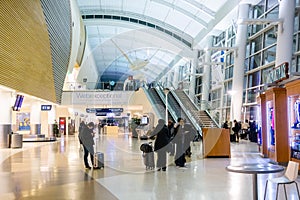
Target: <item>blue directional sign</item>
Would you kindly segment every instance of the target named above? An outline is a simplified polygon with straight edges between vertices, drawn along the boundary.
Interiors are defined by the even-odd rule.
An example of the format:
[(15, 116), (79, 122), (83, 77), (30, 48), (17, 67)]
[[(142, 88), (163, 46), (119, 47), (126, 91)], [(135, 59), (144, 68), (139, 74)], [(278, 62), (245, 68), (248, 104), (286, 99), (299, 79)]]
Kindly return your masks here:
[(50, 111), (52, 109), (52, 105), (41, 105), (41, 111)]

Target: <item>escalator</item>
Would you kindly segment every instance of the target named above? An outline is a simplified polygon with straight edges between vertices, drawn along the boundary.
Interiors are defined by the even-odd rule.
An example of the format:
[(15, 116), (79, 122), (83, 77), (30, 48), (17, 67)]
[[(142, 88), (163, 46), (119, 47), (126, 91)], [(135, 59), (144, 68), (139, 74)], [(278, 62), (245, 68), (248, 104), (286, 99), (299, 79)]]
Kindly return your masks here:
[[(164, 101), (162, 100), (155, 88), (150, 88), (148, 89), (144, 89), (145, 92), (148, 96), (151, 103), (157, 116), (161, 119), (165, 119), (165, 116), (166, 110)], [(171, 114), (170, 115), (170, 110), (168, 110), (168, 119), (172, 119), (175, 120)]]
[[(174, 122), (177, 122), (178, 117), (185, 119), (186, 123), (188, 123), (192, 125), (198, 133), (196, 138), (201, 138), (202, 136), (202, 132), (201, 128), (195, 119), (191, 116), (190, 111), (186, 110), (186, 108), (182, 105), (183, 104), (176, 99), (179, 99), (175, 97), (173, 92), (169, 92), (168, 95), (168, 103), (167, 101), (168, 109), (168, 117), (169, 121), (170, 119)], [(166, 96), (160, 87), (155, 87), (157, 88), (151, 88), (147, 89), (143, 88), (146, 95), (151, 103), (153, 107), (153, 109), (156, 113), (158, 117), (158, 118), (165, 119), (166, 106), (165, 104), (166, 100)]]

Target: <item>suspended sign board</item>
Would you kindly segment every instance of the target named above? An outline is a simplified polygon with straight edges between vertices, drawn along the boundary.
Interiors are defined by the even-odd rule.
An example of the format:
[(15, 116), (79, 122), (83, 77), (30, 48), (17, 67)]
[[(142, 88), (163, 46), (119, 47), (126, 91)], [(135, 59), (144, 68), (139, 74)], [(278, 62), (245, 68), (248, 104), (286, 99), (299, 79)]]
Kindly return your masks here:
[(41, 111), (50, 111), (52, 109), (52, 105), (41, 105)]
[(267, 78), (266, 83), (268, 84), (273, 83), (277, 83), (289, 78), (288, 70), (289, 72), (288, 66), (288, 62), (285, 62), (281, 64), (280, 65), (269, 70), (267, 74)]
[(63, 94), (62, 105), (71, 105), (69, 104), (76, 105), (127, 105), (131, 98), (131, 97), (134, 93), (134, 91), (113, 91), (109, 92), (95, 91), (75, 91), (73, 92), (64, 92)]

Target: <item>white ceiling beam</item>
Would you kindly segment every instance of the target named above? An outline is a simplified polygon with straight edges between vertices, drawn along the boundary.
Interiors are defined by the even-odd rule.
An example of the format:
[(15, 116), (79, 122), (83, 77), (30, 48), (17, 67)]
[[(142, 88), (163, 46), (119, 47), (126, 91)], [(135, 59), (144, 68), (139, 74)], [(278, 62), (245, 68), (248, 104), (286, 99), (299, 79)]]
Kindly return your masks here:
[(198, 9), (200, 9), (198, 10), (207, 16), (212, 19), (214, 19), (215, 12), (211, 10), (204, 5), (200, 3), (193, 0), (185, 0), (185, 2), (193, 6)]
[(193, 20), (197, 22), (205, 29), (206, 29), (208, 24), (202, 19), (193, 14), (186, 10), (178, 6), (176, 6), (176, 5), (163, 0), (152, 0), (150, 1), (155, 2), (159, 4), (164, 5), (177, 11), (187, 16)]
[(215, 19), (211, 20), (208, 24), (207, 29), (205, 29), (201, 30), (195, 38), (194, 40), (194, 44), (197, 44), (204, 39), (205, 41), (206, 37), (207, 36), (208, 36), (210, 32), (214, 30), (216, 25), (222, 21), (226, 16), (238, 6), (239, 1), (227, 0), (225, 4), (219, 9), (220, 11), (215, 14)]
[[(173, 26), (155, 18), (137, 13), (135, 13), (127, 11), (116, 10), (110, 9), (99, 9), (92, 7), (83, 7), (85, 8), (80, 8), (81, 14), (84, 15), (112, 15), (126, 17), (132, 18), (145, 21), (146, 22), (159, 26), (169, 31), (178, 35), (184, 39), (190, 42), (192, 41), (193, 37), (187, 33)], [(83, 20), (85, 25), (96, 25), (102, 22), (102, 21), (106, 21), (113, 22), (118, 20), (106, 19), (85, 19)], [(139, 27), (144, 26), (144, 25), (132, 23), (127, 21), (121, 21), (121, 20), (118, 22), (123, 22), (124, 25), (128, 24), (130, 25), (127, 25), (132, 27), (132, 25), (139, 26)]]

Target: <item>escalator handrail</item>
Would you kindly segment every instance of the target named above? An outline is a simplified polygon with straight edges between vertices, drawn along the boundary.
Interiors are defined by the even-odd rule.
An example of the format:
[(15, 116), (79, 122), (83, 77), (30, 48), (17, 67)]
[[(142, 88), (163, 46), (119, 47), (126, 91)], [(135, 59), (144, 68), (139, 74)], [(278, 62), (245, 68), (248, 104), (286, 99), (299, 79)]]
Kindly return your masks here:
[(188, 117), (192, 123), (199, 132), (202, 137), (202, 128), (197, 122), (195, 119), (195, 118), (186, 107), (182, 104), (180, 99), (178, 97), (175, 92), (171, 90), (172, 91), (170, 91), (176, 100), (179, 104), (180, 106)]
[[(165, 96), (162, 91), (161, 88), (162, 87), (157, 86), (159, 87), (155, 87), (155, 89), (157, 93), (163, 102), (164, 104), (165, 107), (166, 105), (166, 100)], [(176, 121), (178, 117), (176, 114), (176, 113), (173, 109), (169, 103), (168, 104), (168, 111), (171, 115), (173, 119), (174, 120)]]
[(156, 105), (156, 101), (155, 103), (152, 98), (153, 98), (151, 94), (149, 94), (149, 92), (146, 88), (142, 87), (144, 91), (144, 92), (146, 95), (148, 99), (152, 105), (154, 110), (159, 117), (162, 118), (161, 113), (158, 109), (157, 106), (153, 106)]
[[(194, 117), (190, 112), (181, 102), (177, 95), (175, 94), (174, 89), (172, 86), (170, 91), (171, 93), (174, 97), (178, 104), (180, 105), (181, 109), (183, 109), (184, 112), (192, 123), (193, 127), (194, 126), (201, 136), (202, 136), (202, 129), (201, 127), (197, 122)], [(161, 92), (162, 92), (163, 88), (162, 86), (158, 84), (157, 89), (158, 90)]]

